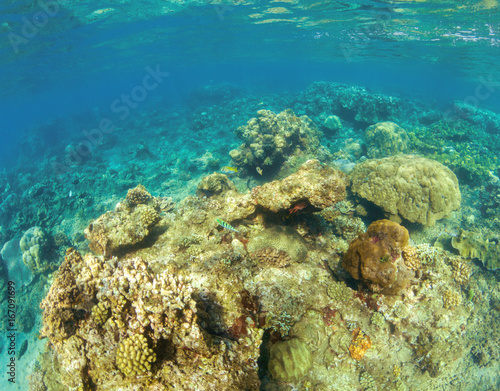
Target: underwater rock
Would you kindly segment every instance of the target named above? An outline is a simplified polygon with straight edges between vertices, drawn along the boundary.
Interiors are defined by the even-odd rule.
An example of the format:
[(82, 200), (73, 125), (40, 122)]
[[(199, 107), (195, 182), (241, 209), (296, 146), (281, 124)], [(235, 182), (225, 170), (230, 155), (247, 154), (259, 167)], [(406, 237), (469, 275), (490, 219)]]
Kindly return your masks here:
[(274, 379), (281, 381), (290, 382), (298, 381), (308, 372), (312, 365), (312, 358), (311, 353), (305, 344), (297, 338), (289, 340), (275, 343), (270, 350), (270, 355), (268, 367), (269, 371)]
[(367, 156), (370, 158), (381, 158), (407, 152), (408, 148), (409, 139), (406, 131), (394, 123), (389, 121), (387, 122), (382, 122), (369, 126), (365, 131), (365, 136), (368, 147), (367, 152)]
[(451, 212), (460, 207), (461, 197), (457, 178), (453, 172), (439, 162), (416, 156), (404, 155), (380, 159), (370, 160), (357, 164), (350, 177), (352, 181), (352, 191), (358, 196), (379, 206), (388, 214), (390, 219), (400, 222), (402, 218), (409, 221), (431, 226), (435, 224), (436, 220), (449, 216)]
[(298, 117), (289, 109), (277, 114), (267, 110), (257, 111), (258, 117), (248, 121), (247, 125), (241, 126), (236, 130), (236, 134), (245, 142), (236, 149), (229, 152), (230, 156), (238, 167), (245, 168), (252, 173), (257, 173), (256, 168), (260, 166), (261, 170), (266, 166), (272, 166), (277, 169), (291, 156), (298, 150), (306, 154), (315, 152), (320, 146), (321, 133), (313, 122), (306, 116)]
[(20, 248), (22, 252), (22, 259), (26, 266), (35, 274), (42, 273), (57, 266), (49, 259), (48, 253), (48, 249), (50, 245), (50, 239), (47, 233), (42, 228), (34, 226), (26, 231), (20, 241)]
[(125, 201), (117, 205), (114, 211), (108, 211), (90, 224), (85, 230), (85, 237), (90, 241), (89, 246), (91, 250), (98, 254), (109, 256), (122, 249), (132, 246), (141, 242), (149, 235), (154, 227), (161, 219), (159, 214), (160, 208), (159, 203), (140, 185), (134, 189), (129, 190)]
[(226, 191), (231, 190), (236, 191), (236, 187), (232, 181), (224, 174), (218, 173), (213, 173), (203, 178), (198, 185), (197, 190), (197, 194), (201, 196), (205, 196), (209, 197), (213, 195), (218, 195)]
[(386, 294), (396, 294), (406, 288), (414, 274), (405, 264), (401, 256), (403, 248), (407, 246), (409, 235), (405, 228), (394, 222), (387, 220), (379, 220), (369, 225), (368, 230), (352, 241), (342, 260), (342, 266), (350, 273), (352, 277), (364, 283), (374, 292)]
[(323, 165), (317, 160), (313, 159), (304, 163), (296, 173), (289, 176), (282, 180), (275, 181), (259, 186), (253, 188), (251, 194), (257, 204), (274, 212), (290, 209), (290, 214), (311, 206), (316, 209), (323, 209), (343, 200), (346, 194), (345, 192), (347, 181), (346, 175), (339, 171)]

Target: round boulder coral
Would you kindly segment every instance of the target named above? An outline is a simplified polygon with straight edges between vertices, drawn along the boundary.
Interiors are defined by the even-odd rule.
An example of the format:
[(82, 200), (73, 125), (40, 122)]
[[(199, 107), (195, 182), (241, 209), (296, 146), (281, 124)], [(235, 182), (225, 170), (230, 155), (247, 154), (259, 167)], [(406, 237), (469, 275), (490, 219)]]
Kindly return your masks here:
[(399, 153), (405, 153), (407, 150), (409, 140), (405, 130), (400, 127), (395, 123), (387, 121), (388, 122), (382, 122), (369, 126), (365, 131), (365, 135), (368, 146), (367, 156), (371, 158), (379, 158), (398, 154)]
[(452, 171), (440, 163), (426, 158), (408, 155), (404, 155), (372, 160), (357, 164), (351, 175), (352, 190), (356, 195), (377, 205), (383, 209), (391, 220), (400, 221), (404, 219), (424, 225), (431, 226), (435, 224), (436, 220), (449, 216), (452, 211), (460, 208), (461, 196), (457, 178)]
[(310, 352), (305, 343), (298, 339), (293, 339), (291, 340), (279, 342), (273, 345), (270, 350), (270, 357), (268, 367), (270, 373), (276, 380), (290, 382), (300, 380), (308, 371), (312, 364), (312, 357)]
[(409, 238), (408, 232), (405, 228), (394, 222), (387, 220), (378, 220), (370, 225), (365, 233), (361, 234), (355, 239), (351, 243), (348, 250), (344, 256), (342, 261), (342, 265), (351, 275), (354, 279), (359, 280), (366, 284), (371, 291), (387, 294), (396, 294), (407, 286), (410, 280), (414, 276), (414, 272), (409, 269), (402, 258), (402, 251), (407, 245)]

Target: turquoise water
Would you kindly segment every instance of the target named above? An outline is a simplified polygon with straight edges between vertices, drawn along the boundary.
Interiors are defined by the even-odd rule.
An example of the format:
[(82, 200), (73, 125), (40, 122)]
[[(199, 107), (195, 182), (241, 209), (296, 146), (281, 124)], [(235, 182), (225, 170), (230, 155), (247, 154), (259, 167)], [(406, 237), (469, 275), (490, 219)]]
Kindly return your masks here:
[[(498, 288), (500, 212), (500, 4), (496, 1), (232, 1), (214, 4), (210, 1), (118, 1), (95, 4), (62, 0), (41, 2), (5, 1), (1, 4), (0, 89), (0, 244), (3, 248), (0, 291), (7, 298), (9, 280), (18, 286), (17, 377), (13, 389), (116, 389), (116, 380), (150, 389), (168, 389), (182, 383), (185, 390), (205, 388), (280, 390), (377, 389), (418, 390), (492, 390), (500, 388), (498, 347), (500, 295)], [(201, 350), (185, 341), (181, 347), (171, 335), (158, 338), (152, 326), (115, 331), (113, 344), (95, 314), (98, 303), (117, 305), (104, 299), (106, 277), (92, 277), (105, 282), (91, 295), (71, 304), (71, 330), (65, 337), (48, 330), (39, 305), (55, 282), (68, 247), (95, 256), (121, 270), (134, 257), (142, 258), (154, 272), (181, 274), (190, 280), (197, 307), (197, 327), (247, 360), (225, 369), (233, 380), (239, 364), (249, 379), (228, 381), (226, 388), (196, 373), (193, 357), (179, 354), (183, 349), (204, 357), (224, 356), (213, 346)], [(392, 219), (406, 228), (423, 266), (412, 286), (420, 287), (391, 298), (381, 293), (375, 305), (366, 298), (378, 289), (341, 266), (350, 245), (374, 220)], [(254, 199), (257, 209), (249, 214), (230, 203), (246, 194), (253, 198), (257, 188), (294, 174), (307, 159), (319, 159), (322, 165), (345, 171), (349, 176), (346, 193), (337, 205), (314, 204), (308, 196), (302, 196), (279, 208)], [(377, 201), (392, 197), (382, 192), (371, 198), (357, 189), (357, 169), (371, 159), (392, 159), (399, 154), (425, 157), (431, 166), (451, 170), (434, 181), (427, 167), (415, 190), (398, 190), (401, 204), (395, 209)], [(127, 192), (140, 184), (162, 205), (154, 229), (126, 225), (126, 243), (100, 253), (88, 225), (126, 200)], [(329, 314), (323, 339), (333, 341), (315, 348), (332, 351), (294, 377), (282, 377), (272, 368), (274, 345), (300, 339), (313, 352), (312, 337), (304, 334), (304, 324), (315, 324), (312, 313)], [(116, 361), (116, 349), (126, 338), (143, 333), (156, 356), (151, 373), (128, 376)], [(311, 291), (295, 291), (292, 282), (275, 286), (276, 291), (293, 291), (291, 298), (266, 288), (271, 278), (284, 279), (290, 266), (297, 276), (309, 275), (324, 292), (334, 292), (343, 283), (352, 291), (353, 311), (333, 294), (315, 299), (319, 304), (306, 307)], [(251, 134), (250, 119), (263, 117), (258, 110), (272, 111), (276, 140), (299, 116), (303, 124), (313, 122), (283, 150), (270, 141)], [(281, 261), (273, 264), (258, 243), (275, 227), (290, 227), (307, 249), (307, 262), (296, 262), (288, 247), (269, 247)], [(68, 365), (60, 344), (73, 334), (87, 342), (86, 363), (79, 373), (49, 372), (49, 365)], [(456, 207), (433, 206), (425, 218), (410, 214), (409, 199), (419, 206), (450, 195), (435, 190), (452, 176), (460, 190)], [(215, 172), (226, 174), (240, 194), (227, 197), (202, 188), (203, 179)], [(369, 335), (373, 343), (365, 358), (357, 361), (348, 350), (350, 335)], [(240, 314), (258, 324), (248, 336), (253, 345), (240, 351), (232, 343), (243, 335)], [(237, 305), (228, 299), (234, 292), (224, 284), (240, 286), (260, 303), (260, 310), (249, 310), (246, 293)], [(403, 129), (370, 138), (368, 127), (389, 120)], [(106, 354), (85, 334), (92, 325), (106, 343)], [(134, 298), (126, 296), (123, 319), (134, 319)], [(383, 355), (393, 337), (399, 340), (389, 347), (401, 353), (396, 363)], [(285, 275), (261, 275), (255, 259)], [(204, 279), (203, 274), (227, 276), (241, 276), (241, 281)], [(97, 372), (101, 365), (114, 376), (106, 380)], [(226, 221), (234, 230), (224, 231), (214, 218)], [(90, 349), (109, 360), (101, 363), (89, 353)], [(182, 362), (189, 368), (184, 376), (175, 371)], [(401, 315), (403, 306), (422, 318)], [(42, 356), (47, 339), (56, 347)], [(0, 350), (8, 353), (8, 339), (2, 338)], [(437, 355), (451, 347), (461, 354)], [(166, 382), (165, 367), (171, 368), (172, 383)], [(289, 108), (294, 116), (273, 117)], [(197, 225), (188, 225), (199, 216), (209, 216)], [(384, 315), (376, 327), (372, 312)], [(247, 154), (247, 160), (235, 157), (234, 150)], [(148, 236), (143, 241), (128, 238), (134, 234)], [(212, 247), (214, 242), (224, 245), (224, 253)], [(466, 283), (456, 276), (466, 269)], [(260, 157), (252, 145), (264, 148)], [(253, 377), (249, 359), (256, 361)], [(421, 293), (434, 285), (434, 294)], [(226, 315), (214, 315), (216, 306)], [(387, 369), (376, 363), (386, 359)], [(317, 275), (327, 269), (329, 278)], [(156, 379), (147, 386), (144, 378)], [(0, 380), (7, 385), (7, 373)]]

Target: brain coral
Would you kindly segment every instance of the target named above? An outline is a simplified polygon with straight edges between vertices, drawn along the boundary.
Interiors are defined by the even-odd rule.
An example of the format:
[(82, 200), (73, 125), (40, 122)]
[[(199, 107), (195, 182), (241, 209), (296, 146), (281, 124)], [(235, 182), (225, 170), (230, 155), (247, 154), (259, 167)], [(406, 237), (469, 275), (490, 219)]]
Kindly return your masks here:
[(408, 155), (404, 155), (366, 161), (357, 165), (351, 174), (352, 186), (352, 191), (360, 197), (372, 202), (380, 207), (393, 219), (399, 221), (403, 218), (411, 222), (417, 222), (424, 225), (434, 225), (435, 221), (445, 217), (460, 207), (461, 197), (457, 178), (453, 172), (438, 162), (420, 157)]
[(382, 122), (369, 126), (365, 131), (365, 135), (368, 146), (367, 156), (370, 158), (380, 158), (406, 152), (409, 139), (404, 129), (403, 129), (393, 122), (388, 121), (386, 122)]
[(250, 119), (246, 126), (240, 126), (235, 133), (245, 142), (236, 149), (231, 151), (230, 155), (236, 165), (250, 169), (251, 172), (255, 172), (256, 167), (271, 166), (279, 166), (298, 149), (304, 152), (313, 152), (319, 148), (321, 133), (313, 122), (306, 116), (298, 117), (289, 109), (277, 114), (267, 110), (257, 111), (258, 117)]
[(301, 203), (300, 210), (310, 205), (318, 209), (323, 209), (336, 203), (344, 199), (347, 179), (342, 172), (322, 165), (318, 160), (313, 159), (306, 162), (301, 166), (298, 172), (289, 176), (282, 180), (270, 182), (253, 188), (251, 193), (257, 204), (274, 212), (277, 212), (284, 209), (289, 209)]
[(352, 241), (342, 261), (342, 266), (350, 273), (352, 277), (365, 283), (372, 291), (387, 294), (396, 294), (407, 285), (410, 279), (414, 276), (414, 272), (409, 269), (402, 258), (402, 251), (407, 245), (409, 238), (408, 230), (396, 223), (389, 220), (379, 220), (371, 223), (366, 232), (360, 235)]

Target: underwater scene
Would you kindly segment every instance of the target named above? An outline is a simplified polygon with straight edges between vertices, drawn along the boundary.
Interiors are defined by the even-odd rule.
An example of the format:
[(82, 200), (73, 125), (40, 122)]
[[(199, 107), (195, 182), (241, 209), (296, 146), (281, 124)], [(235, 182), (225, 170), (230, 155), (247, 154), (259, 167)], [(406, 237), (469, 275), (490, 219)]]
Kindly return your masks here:
[(500, 385), (500, 6), (498, 0), (359, 0), (355, 1), (289, 0), (113, 0), (106, 2), (79, 2), (72, 0), (4, 0), (0, 5), (0, 113), (0, 290), (3, 320), (0, 324), (0, 390), (43, 391), (214, 391), (499, 391)]

